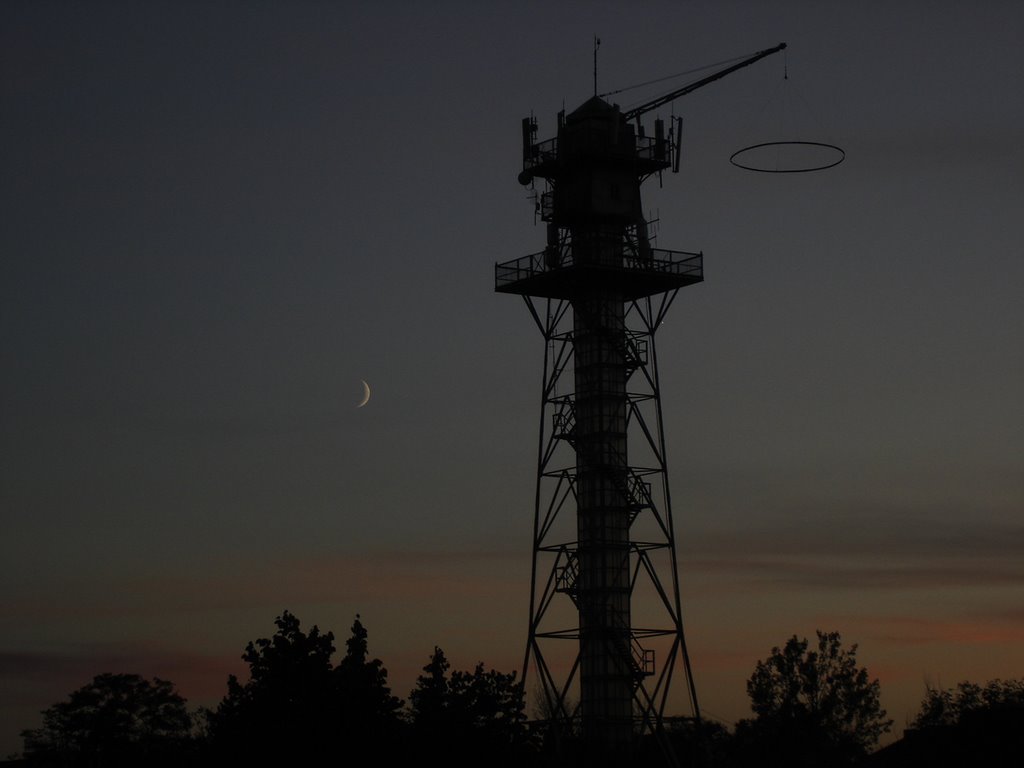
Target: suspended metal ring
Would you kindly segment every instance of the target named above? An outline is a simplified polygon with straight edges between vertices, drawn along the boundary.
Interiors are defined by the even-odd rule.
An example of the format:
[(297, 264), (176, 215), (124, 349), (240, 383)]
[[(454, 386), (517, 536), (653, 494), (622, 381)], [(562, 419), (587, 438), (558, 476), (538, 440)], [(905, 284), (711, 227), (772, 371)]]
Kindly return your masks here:
[[(746, 170), (767, 173), (798, 173), (818, 171), (834, 167), (845, 159), (845, 151), (837, 146), (828, 143), (805, 141), (771, 141), (752, 145), (741, 149), (733, 153), (730, 157), (730, 163), (735, 166)], [(828, 150), (833, 156), (828, 158), (828, 162), (823, 163), (817, 160), (813, 165), (800, 165), (786, 168), (770, 167), (766, 164), (758, 165), (756, 161), (756, 150), (772, 147), (814, 147)], [(749, 152), (755, 152), (753, 156), (743, 161), (737, 159)]]

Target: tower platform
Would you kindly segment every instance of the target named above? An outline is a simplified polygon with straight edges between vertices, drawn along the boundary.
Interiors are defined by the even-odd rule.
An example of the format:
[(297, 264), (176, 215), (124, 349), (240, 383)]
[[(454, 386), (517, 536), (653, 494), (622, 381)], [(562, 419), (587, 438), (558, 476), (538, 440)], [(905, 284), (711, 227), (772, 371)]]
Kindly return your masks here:
[(570, 251), (553, 258), (549, 251), (543, 251), (495, 265), (495, 292), (568, 300), (591, 294), (598, 287), (614, 286), (625, 302), (674, 290), (703, 281), (703, 252), (689, 252), (650, 248), (650, 258), (626, 255), (612, 264), (576, 264)]

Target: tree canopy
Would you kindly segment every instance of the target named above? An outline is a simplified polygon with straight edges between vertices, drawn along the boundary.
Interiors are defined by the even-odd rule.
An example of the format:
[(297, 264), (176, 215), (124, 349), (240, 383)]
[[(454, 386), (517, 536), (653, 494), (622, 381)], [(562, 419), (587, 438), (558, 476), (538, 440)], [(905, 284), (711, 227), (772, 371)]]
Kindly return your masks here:
[[(543, 762), (548, 745), (527, 727), (523, 687), (515, 672), (505, 674), (478, 663), (472, 670), (453, 671), (442, 649), (436, 646), (409, 696), (409, 708), (391, 692), (383, 662), (369, 655), (367, 630), (356, 614), (342, 658), (334, 665), (335, 637), (314, 625), (305, 632), (298, 618), (286, 610), (274, 620), (275, 634), (248, 642), (241, 657), (249, 667), (246, 681), (228, 676), (227, 692), (215, 711), (205, 711), (206, 733), (195, 735), (184, 701), (170, 682), (127, 674), (104, 674), (43, 712), (43, 727), (23, 732), (27, 764), (49, 766), (191, 766), (278, 762), (289, 764), (339, 761), (347, 754), (363, 754), (384, 765), (441, 760), (453, 768), (485, 763), (496, 768)], [(816, 643), (794, 636), (757, 663), (746, 685), (754, 718), (739, 722), (733, 734), (713, 723), (678, 719), (669, 728), (669, 738), (679, 752), (698, 762), (711, 758), (723, 766), (843, 766), (862, 759), (892, 725), (879, 701), (880, 683), (856, 662), (857, 645), (845, 648), (838, 633), (816, 632)], [(983, 686), (965, 682), (952, 689), (928, 688), (914, 727), (929, 732), (934, 750), (954, 747), (994, 754), (1024, 727), (1024, 680), (993, 680)], [(557, 760), (571, 758), (576, 747), (571, 740), (560, 742)], [(888, 747), (871, 759), (896, 755)], [(649, 742), (643, 754), (656, 755)]]
[(214, 749), (221, 755), (275, 757), (323, 756), (337, 750), (339, 741), (368, 747), (373, 740), (383, 739), (397, 724), (402, 701), (392, 696), (387, 685), (387, 673), (379, 659), (367, 660), (367, 633), (357, 615), (344, 659), (336, 668), (330, 660), (335, 651), (333, 632), (322, 633), (315, 624), (308, 633), (303, 632), (298, 618), (286, 611), (274, 621), (278, 631), (271, 637), (249, 642), (242, 657), (249, 665), (249, 679), (244, 685), (233, 675), (228, 678), (228, 693), (215, 711), (207, 715)]
[(807, 640), (792, 636), (782, 648), (775, 647), (767, 659), (758, 662), (747, 684), (747, 691), (757, 720), (744, 722), (737, 734), (763, 742), (769, 741), (775, 744), (780, 760), (791, 759), (793, 749), (812, 753), (826, 762), (850, 762), (864, 755), (892, 725), (879, 701), (880, 687), (856, 661), (856, 645), (844, 649), (839, 633), (817, 631), (817, 646), (811, 647)]
[(189, 741), (192, 723), (184, 699), (175, 691), (172, 683), (158, 678), (147, 680), (136, 674), (107, 674), (97, 675), (90, 683), (72, 692), (67, 701), (57, 703), (44, 711), (42, 728), (22, 732), (25, 756), (30, 764), (83, 766), (176, 765), (182, 760)]
[(448, 677), (450, 665), (441, 649), (437, 646), (410, 696), (409, 718), (413, 727), (415, 744), (427, 753), (443, 754), (450, 765), (476, 765), (485, 759), (491, 765), (513, 764), (522, 759), (528, 740), (523, 687), (516, 681), (516, 672), (504, 673), (485, 669), (483, 663), (478, 663), (473, 671), (455, 671)]
[(918, 715), (912, 723), (914, 728), (963, 725), (983, 719), (990, 720), (1009, 715), (1016, 717), (1017, 721), (1024, 725), (1024, 679), (1001, 680), (997, 679), (982, 685), (966, 681), (959, 683), (955, 689), (943, 689), (928, 687)]
[(335, 684), (340, 695), (342, 731), (358, 741), (386, 738), (393, 733), (399, 722), (399, 718), (404, 702), (391, 694), (387, 679), (388, 674), (380, 659), (368, 659), (367, 631), (357, 615), (351, 630), (351, 636), (346, 642), (346, 655), (334, 670)]
[(270, 638), (261, 638), (248, 643), (241, 658), (249, 665), (249, 678), (243, 685), (235, 675), (230, 675), (227, 683), (228, 691), (215, 712), (209, 714), (209, 728), (215, 744), (224, 751), (242, 755), (265, 753), (273, 745), (282, 743), (303, 744), (311, 748), (320, 746), (318, 733), (334, 714), (331, 656), (335, 650), (332, 633), (321, 634), (315, 624), (308, 634), (302, 631), (299, 620), (286, 610), (274, 621), (278, 631)]

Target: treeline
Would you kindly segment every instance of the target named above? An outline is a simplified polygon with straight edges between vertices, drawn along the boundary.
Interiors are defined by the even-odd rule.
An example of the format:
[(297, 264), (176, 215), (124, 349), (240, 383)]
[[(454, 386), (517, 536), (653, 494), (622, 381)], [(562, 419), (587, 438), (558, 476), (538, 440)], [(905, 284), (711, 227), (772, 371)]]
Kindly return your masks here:
[(526, 726), (524, 694), (515, 674), (488, 670), (481, 664), (471, 671), (451, 671), (442, 649), (435, 648), (407, 703), (392, 694), (383, 663), (368, 654), (368, 633), (357, 614), (341, 660), (334, 665), (334, 635), (315, 626), (305, 633), (297, 617), (286, 611), (275, 620), (275, 635), (249, 642), (242, 657), (249, 667), (248, 681), (229, 675), (226, 694), (216, 709), (191, 713), (170, 682), (158, 679), (148, 681), (135, 674), (103, 674), (43, 712), (43, 727), (23, 732), (25, 763), (42, 766), (227, 766), (271, 763), (294, 765), (309, 760), (343, 762), (370, 755), (376, 765), (394, 765), (439, 754), (448, 766), (477, 764), (482, 759), (495, 766), (517, 765), (534, 750)]
[[(249, 642), (242, 657), (250, 668), (246, 682), (229, 675), (226, 695), (215, 709), (191, 713), (171, 682), (128, 674), (103, 674), (43, 712), (42, 727), (23, 732), (25, 764), (35, 766), (126, 767), (227, 766), (270, 763), (292, 765), (314, 760), (335, 764), (371, 760), (375, 766), (407, 765), (412, 761), (440, 762), (449, 768), (596, 764), (592, 754), (584, 758), (575, 734), (560, 729), (558, 742), (546, 738), (542, 722), (527, 723), (523, 686), (515, 674), (486, 669), (482, 663), (468, 671), (452, 671), (443, 651), (436, 646), (406, 702), (392, 694), (382, 661), (369, 655), (366, 630), (357, 614), (339, 662), (334, 664), (334, 635), (315, 626), (305, 633), (297, 617), (286, 611), (276, 619), (274, 636)], [(686, 718), (670, 719), (659, 737), (641, 739), (633, 753), (635, 765), (665, 765), (666, 745), (682, 765), (751, 768), (791, 766), (930, 766), (958, 765), (972, 752), (993, 756), (1018, 744), (1024, 731), (1024, 680), (993, 681), (984, 686), (964, 682), (952, 690), (928, 688), (909, 738), (873, 754), (879, 738), (893, 726), (879, 702), (879, 683), (855, 662), (857, 646), (844, 647), (838, 633), (818, 632), (815, 643), (794, 636), (756, 665), (746, 687), (754, 717), (738, 722), (732, 731), (717, 723)]]

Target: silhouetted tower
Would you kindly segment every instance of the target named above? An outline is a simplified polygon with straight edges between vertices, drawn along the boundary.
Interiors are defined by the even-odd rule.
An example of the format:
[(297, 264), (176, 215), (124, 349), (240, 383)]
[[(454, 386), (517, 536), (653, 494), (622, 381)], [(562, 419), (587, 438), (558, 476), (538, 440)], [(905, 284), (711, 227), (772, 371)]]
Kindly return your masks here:
[(769, 49), (628, 112), (595, 96), (567, 115), (559, 113), (556, 138), (539, 142), (534, 118), (523, 120), (523, 170), (518, 179), (526, 186), (545, 180), (536, 205), (548, 231), (545, 250), (496, 266), (496, 291), (522, 295), (545, 340), (545, 350), (534, 531), (530, 620), (523, 678), (533, 671), (540, 681), (540, 702), (554, 734), (580, 733), (592, 756), (621, 754), (642, 731), (659, 734), (673, 676), (681, 668), (693, 717), (700, 715), (684, 638), (654, 336), (679, 289), (703, 280), (703, 254), (653, 248), (651, 226), (644, 217), (639, 186), (647, 177), (678, 166), (678, 132), (655, 120), (653, 136), (647, 136), (639, 118), (654, 109), (786, 46)]

